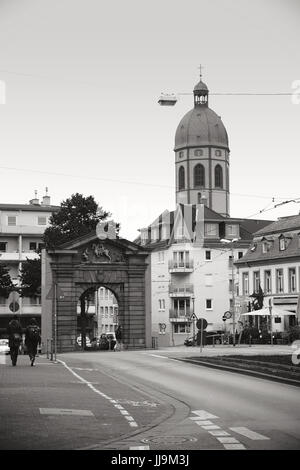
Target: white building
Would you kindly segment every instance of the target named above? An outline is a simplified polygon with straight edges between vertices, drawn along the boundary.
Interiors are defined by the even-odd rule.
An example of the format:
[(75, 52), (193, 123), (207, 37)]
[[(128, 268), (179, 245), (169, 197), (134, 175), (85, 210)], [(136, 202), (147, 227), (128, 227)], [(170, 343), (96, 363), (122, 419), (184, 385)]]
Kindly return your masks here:
[[(295, 324), (297, 320), (297, 308), (300, 289), (300, 215), (283, 217), (255, 233), (252, 243), (244, 257), (235, 263), (238, 269), (239, 295), (238, 301), (241, 306), (241, 313), (247, 312), (248, 303), (253, 300), (250, 295), (258, 292), (260, 285), (264, 295), (264, 305), (268, 308), (270, 299), (274, 312), (273, 317), (272, 328), (274, 332), (282, 332)], [(252, 316), (253, 324), (259, 329), (261, 318)], [(282, 310), (286, 314), (279, 314)]]
[(232, 329), (232, 320), (227, 320), (225, 326), (222, 317), (226, 311), (232, 311), (237, 284), (236, 269), (232, 263), (243, 257), (251, 242), (254, 233), (271, 221), (240, 219), (229, 217), (230, 200), (229, 195), (229, 148), (227, 132), (220, 117), (208, 107), (208, 89), (201, 79), (194, 89), (194, 107), (181, 120), (175, 133), (175, 172), (177, 209), (173, 212), (166, 211), (148, 227), (141, 229), (139, 242), (151, 250), (152, 336), (157, 338), (158, 346), (182, 344), (188, 335), (193, 333), (194, 326), (193, 313), (199, 318), (205, 318), (209, 324), (207, 330)]
[[(48, 225), (49, 218), (53, 212), (59, 209), (59, 207), (50, 205), (50, 198), (47, 193), (40, 202), (36, 197), (31, 200), (29, 204), (0, 204), (0, 263), (4, 265), (8, 268), (12, 280), (16, 285), (20, 284), (19, 276), (21, 271), (22, 263), (27, 259), (33, 259), (38, 257), (36, 251), (42, 248), (42, 237), (45, 229)], [(40, 297), (30, 298), (22, 298), (15, 292), (10, 294), (8, 299), (0, 298), (0, 334), (5, 333), (9, 322), (14, 314), (17, 314), (20, 318), (22, 326), (26, 327), (28, 320), (33, 316), (40, 322), (41, 312)]]

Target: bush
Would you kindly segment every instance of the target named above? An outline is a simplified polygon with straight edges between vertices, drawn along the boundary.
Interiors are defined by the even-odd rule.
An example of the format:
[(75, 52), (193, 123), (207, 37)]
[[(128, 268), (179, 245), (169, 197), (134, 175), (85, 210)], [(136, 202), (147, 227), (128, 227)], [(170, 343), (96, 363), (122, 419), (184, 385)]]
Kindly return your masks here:
[(288, 339), (289, 343), (291, 343), (296, 340), (300, 339), (300, 326), (293, 326), (292, 328), (291, 326), (287, 332), (288, 334)]

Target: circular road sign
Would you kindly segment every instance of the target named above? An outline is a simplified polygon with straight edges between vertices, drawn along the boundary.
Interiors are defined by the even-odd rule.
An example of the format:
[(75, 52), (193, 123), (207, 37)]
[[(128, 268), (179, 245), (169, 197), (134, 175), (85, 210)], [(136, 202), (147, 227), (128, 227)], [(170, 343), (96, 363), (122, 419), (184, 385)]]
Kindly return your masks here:
[(19, 306), (18, 302), (11, 302), (9, 306), (9, 309), (13, 312), (17, 312), (19, 310)]
[(199, 320), (198, 318), (196, 325), (199, 330), (203, 329), (204, 331), (207, 328), (208, 324), (206, 320), (207, 319), (201, 318)]
[(226, 311), (223, 316), (225, 317), (223, 318), (230, 319), (232, 317), (232, 313), (230, 311)]

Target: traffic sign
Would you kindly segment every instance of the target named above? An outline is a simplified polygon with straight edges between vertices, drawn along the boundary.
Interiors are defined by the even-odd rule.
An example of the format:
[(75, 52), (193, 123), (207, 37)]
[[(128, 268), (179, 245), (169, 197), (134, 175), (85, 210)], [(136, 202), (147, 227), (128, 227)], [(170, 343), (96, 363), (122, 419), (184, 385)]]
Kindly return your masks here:
[(230, 319), (232, 317), (232, 313), (230, 311), (226, 311), (223, 316), (225, 319)]
[(208, 324), (206, 320), (207, 319), (201, 318), (197, 321), (196, 325), (199, 330), (205, 330), (207, 328)]
[(194, 312), (190, 317), (190, 320), (194, 320), (198, 319), (198, 318)]

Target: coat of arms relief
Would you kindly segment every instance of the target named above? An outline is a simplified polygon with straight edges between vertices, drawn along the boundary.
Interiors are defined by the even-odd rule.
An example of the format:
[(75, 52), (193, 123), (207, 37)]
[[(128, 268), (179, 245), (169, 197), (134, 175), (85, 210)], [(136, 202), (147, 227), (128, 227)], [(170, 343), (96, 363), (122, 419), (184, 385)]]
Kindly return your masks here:
[(125, 262), (125, 258), (122, 253), (122, 252), (114, 248), (108, 247), (102, 243), (93, 243), (82, 251), (81, 257), (82, 261), (87, 262), (111, 263), (120, 262)]

